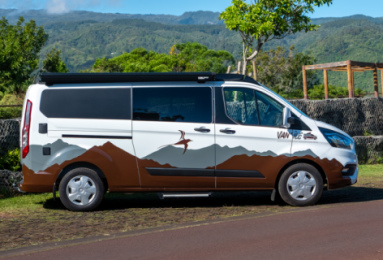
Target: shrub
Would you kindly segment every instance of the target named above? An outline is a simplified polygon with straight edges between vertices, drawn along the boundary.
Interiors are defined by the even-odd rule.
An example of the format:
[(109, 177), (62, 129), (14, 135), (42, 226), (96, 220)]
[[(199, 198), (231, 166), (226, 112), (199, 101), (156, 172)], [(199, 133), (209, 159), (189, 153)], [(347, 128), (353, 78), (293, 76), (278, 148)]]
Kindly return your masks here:
[[(348, 97), (348, 88), (346, 87), (336, 86), (330, 85), (329, 84), (328, 89), (329, 98), (341, 98)], [(308, 97), (311, 99), (324, 99), (324, 85), (314, 85), (314, 87), (308, 90)], [(363, 90), (356, 88), (355, 91), (355, 95), (361, 97), (365, 95), (365, 93)]]
[(20, 170), (21, 170), (20, 157), (20, 150), (21, 149), (17, 148), (16, 149), (8, 151), (6, 154), (1, 157), (0, 158), (0, 169), (6, 169), (14, 172)]
[[(0, 107), (0, 119), (4, 119), (17, 118), (21, 117), (22, 108), (21, 106), (19, 107)], [(11, 94), (7, 94), (3, 96), (3, 97), (0, 101), (0, 105), (19, 105), (23, 103), (24, 97), (20, 95)]]

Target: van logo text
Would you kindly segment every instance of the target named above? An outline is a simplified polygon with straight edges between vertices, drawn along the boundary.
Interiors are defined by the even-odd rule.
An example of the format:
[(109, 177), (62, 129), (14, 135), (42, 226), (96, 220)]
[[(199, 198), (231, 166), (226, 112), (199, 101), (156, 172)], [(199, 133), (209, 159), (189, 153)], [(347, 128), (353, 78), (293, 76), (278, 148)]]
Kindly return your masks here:
[(282, 139), (280, 138), (284, 139), (288, 139), (290, 135), (288, 132), (281, 131), (277, 133), (277, 134), (278, 139)]

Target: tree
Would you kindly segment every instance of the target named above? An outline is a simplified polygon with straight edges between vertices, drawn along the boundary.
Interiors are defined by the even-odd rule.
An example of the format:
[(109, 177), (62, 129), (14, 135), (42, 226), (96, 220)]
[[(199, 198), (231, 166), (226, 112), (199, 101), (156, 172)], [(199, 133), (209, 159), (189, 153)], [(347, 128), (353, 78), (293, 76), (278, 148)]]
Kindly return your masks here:
[(321, 6), (325, 4), (329, 5), (332, 4), (332, 0), (253, 0), (249, 4), (242, 0), (232, 0), (232, 5), (227, 8), (220, 14), (219, 18), (223, 20), (229, 30), (234, 30), (240, 33), (242, 40), (242, 61), (242, 73), (246, 75), (246, 68), (247, 62), (254, 59), (262, 48), (265, 43), (274, 39), (281, 39), (290, 34), (302, 31), (306, 32), (318, 29), (318, 26), (311, 24), (311, 20), (307, 15), (314, 11), (314, 6)]
[(188, 42), (186, 43), (173, 45), (170, 50), (169, 54), (163, 54), (152, 51), (148, 51), (143, 48), (138, 48), (133, 50), (129, 53), (125, 53), (119, 56), (110, 59), (104, 58), (96, 60), (96, 61), (92, 68), (91, 72), (187, 72), (210, 71), (220, 73), (226, 72), (227, 65), (234, 63), (234, 59), (229, 52), (220, 50), (218, 51), (210, 50), (205, 46), (198, 43), (192, 43)]
[(61, 51), (54, 48), (49, 52), (47, 53), (46, 57), (43, 61), (43, 71), (52, 72), (56, 72), (65, 73), (69, 71), (66, 66), (64, 62), (60, 59)]
[[(309, 65), (315, 63), (315, 58), (308, 54), (300, 53), (296, 53), (293, 45), (287, 50), (281, 47), (277, 47), (277, 49), (264, 52), (260, 51), (255, 60), (258, 65), (258, 80), (274, 91), (288, 98), (296, 98), (303, 97), (302, 87), (303, 83), (302, 70), (302, 65)], [(310, 86), (317, 85), (319, 81), (315, 72), (316, 71), (307, 71), (307, 80)]]
[(32, 20), (23, 26), (24, 18), (20, 17), (16, 25), (12, 25), (3, 17), (0, 21), (0, 91), (5, 92), (14, 92), (19, 93), (25, 89), (29, 85), (31, 80), (30, 75), (38, 66), (38, 55), (41, 49), (48, 39), (48, 35), (44, 31), (42, 26), (38, 27), (34, 21)]
[(207, 49), (209, 48), (196, 42), (192, 43), (188, 42), (187, 43), (177, 44), (172, 47), (170, 54), (176, 57), (177, 61), (177, 66), (176, 71), (194, 72), (205, 71), (210, 71), (220, 73), (224, 73), (229, 65), (234, 63), (234, 59), (232, 55), (228, 52), (223, 50), (216, 51)]

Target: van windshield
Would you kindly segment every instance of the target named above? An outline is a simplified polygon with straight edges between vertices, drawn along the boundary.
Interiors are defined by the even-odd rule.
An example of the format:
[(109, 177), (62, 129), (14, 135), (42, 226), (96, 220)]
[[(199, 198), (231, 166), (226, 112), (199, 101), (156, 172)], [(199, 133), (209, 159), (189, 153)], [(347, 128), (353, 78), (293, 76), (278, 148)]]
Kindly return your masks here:
[(308, 116), (294, 105), (292, 104), (287, 100), (275, 92), (271, 91), (270, 89), (263, 85), (258, 82), (258, 84), (266, 89), (276, 95), (281, 99), (285, 101), (287, 103), (302, 115), (306, 117), (308, 117)]

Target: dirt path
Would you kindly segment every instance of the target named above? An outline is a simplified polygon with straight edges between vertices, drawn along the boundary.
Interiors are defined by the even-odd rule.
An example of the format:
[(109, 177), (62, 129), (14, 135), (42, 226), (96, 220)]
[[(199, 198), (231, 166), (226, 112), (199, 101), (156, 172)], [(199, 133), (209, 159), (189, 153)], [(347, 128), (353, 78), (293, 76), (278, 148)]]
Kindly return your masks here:
[[(160, 229), (123, 234), (117, 238), (98, 241), (80, 240), (64, 244), (51, 245), (51, 248), (44, 248), (43, 251), (32, 253), (18, 251), (17, 254), (23, 253), (23, 259), (52, 259), (53, 254), (55, 259), (201, 259), (335, 259), (383, 259), (383, 200), (349, 203), (329, 206), (318, 206), (294, 210), (290, 212), (252, 215), (246, 217), (201, 223), (190, 226), (179, 226), (178, 228)], [(13, 255), (4, 259), (19, 259), (21, 255)], [(2, 252), (4, 256), (11, 252)]]

